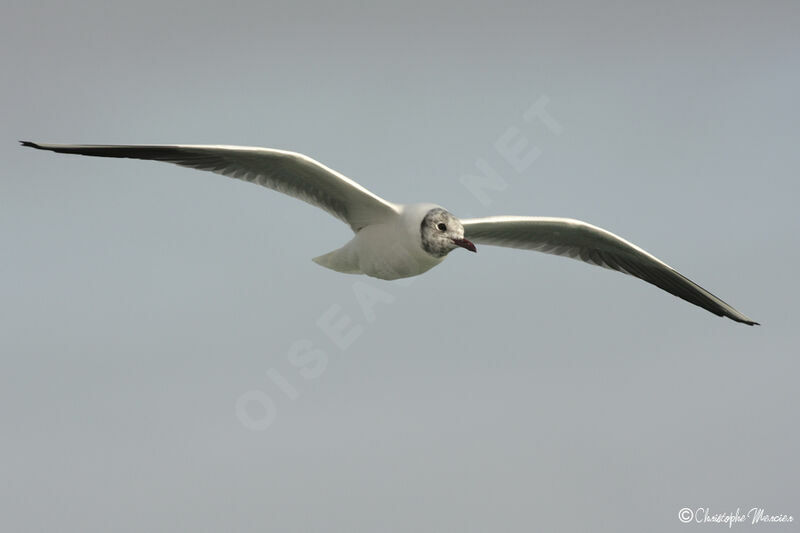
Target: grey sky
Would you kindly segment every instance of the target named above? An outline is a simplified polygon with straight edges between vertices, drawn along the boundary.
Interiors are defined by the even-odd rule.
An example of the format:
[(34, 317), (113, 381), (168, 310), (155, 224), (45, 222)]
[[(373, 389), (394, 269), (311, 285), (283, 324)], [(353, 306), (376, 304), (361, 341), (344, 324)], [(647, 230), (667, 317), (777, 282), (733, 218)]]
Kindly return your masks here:
[[(0, 359), (0, 409), (3, 421), (0, 526), (7, 531), (523, 531), (674, 531), (719, 527), (680, 524), (677, 511), (688, 506), (727, 512), (758, 506), (800, 518), (797, 411), (798, 185), (800, 8), (793, 2), (632, 3), (526, 3), (500, 8), (462, 2), (387, 6), (188, 2), (64, 3), (5, 2), (0, 19), (2, 121)], [(499, 214), (568, 216), (602, 226), (641, 246), (764, 325), (754, 328), (721, 319), (638, 280), (564, 258), (482, 246), (477, 255), (455, 252), (442, 265), (406, 284), (336, 274), (310, 261), (348, 241), (350, 229), (319, 210), (263, 188), (166, 164), (48, 154), (18, 147), (17, 139), (74, 143), (205, 143), (267, 146), (304, 152), (394, 202), (432, 201), (463, 217)], [(266, 431), (248, 430), (237, 415), (236, 401), (253, 390), (275, 406)], [(498, 153), (495, 143), (512, 128), (541, 153), (520, 172)], [(484, 202), (461, 183), (485, 164), (507, 183)], [(351, 342), (343, 348), (318, 324), (347, 316)], [(562, 134), (522, 115), (543, 97)], [(291, 356), (310, 347), (324, 366), (297, 368)], [(365, 311), (356, 295), (367, 292), (383, 300)]]

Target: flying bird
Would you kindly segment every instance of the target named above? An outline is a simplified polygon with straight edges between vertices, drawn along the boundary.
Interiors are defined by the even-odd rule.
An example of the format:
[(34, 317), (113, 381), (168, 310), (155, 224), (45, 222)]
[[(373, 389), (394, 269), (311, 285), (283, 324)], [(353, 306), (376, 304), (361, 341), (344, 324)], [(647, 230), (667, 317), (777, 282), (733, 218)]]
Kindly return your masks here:
[(565, 256), (634, 276), (717, 315), (750, 325), (758, 324), (644, 250), (610, 232), (582, 221), (565, 218), (519, 216), (496, 216), (462, 220), (435, 203), (397, 204), (386, 201), (347, 177), (302, 154), (268, 148), (213, 145), (59, 145), (20, 141), (23, 146), (69, 154), (162, 161), (213, 172), (264, 186), (294, 197), (321, 208), (350, 226), (355, 235), (349, 242), (340, 248), (313, 259), (316, 263), (338, 272), (366, 275), (386, 280), (391, 280), (419, 275), (441, 263), (456, 247), (476, 252), (476, 243), (530, 250)]

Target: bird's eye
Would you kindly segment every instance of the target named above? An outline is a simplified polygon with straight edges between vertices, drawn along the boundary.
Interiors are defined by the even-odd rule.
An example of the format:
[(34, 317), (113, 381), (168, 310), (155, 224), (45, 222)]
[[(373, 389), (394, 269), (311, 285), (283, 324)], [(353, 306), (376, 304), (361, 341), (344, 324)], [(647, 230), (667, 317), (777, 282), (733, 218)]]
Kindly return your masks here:
[(437, 228), (441, 231), (446, 231), (447, 228), (445, 224), (443, 223), (439, 223), (438, 225), (437, 223)]

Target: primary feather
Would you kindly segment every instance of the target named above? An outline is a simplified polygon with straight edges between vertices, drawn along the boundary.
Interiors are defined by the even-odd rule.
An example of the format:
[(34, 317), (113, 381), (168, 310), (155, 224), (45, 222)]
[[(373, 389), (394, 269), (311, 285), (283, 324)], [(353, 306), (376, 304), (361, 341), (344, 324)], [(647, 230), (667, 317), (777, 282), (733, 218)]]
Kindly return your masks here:
[(642, 249), (606, 230), (578, 220), (563, 218), (539, 217), (501, 217), (462, 219), (466, 237), (476, 243), (531, 250), (578, 259), (588, 263), (625, 273), (639, 278), (719, 316), (726, 316), (736, 321), (751, 325), (758, 324), (749, 318), (684, 276), (668, 265)]

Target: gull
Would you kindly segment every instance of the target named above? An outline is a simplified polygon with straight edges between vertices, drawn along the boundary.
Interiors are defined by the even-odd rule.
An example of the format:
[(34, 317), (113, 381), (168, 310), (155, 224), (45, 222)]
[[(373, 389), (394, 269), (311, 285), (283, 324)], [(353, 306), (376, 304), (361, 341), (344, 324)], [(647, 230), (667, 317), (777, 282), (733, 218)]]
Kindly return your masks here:
[(582, 221), (566, 218), (519, 216), (494, 216), (482, 218), (460, 219), (439, 205), (427, 203), (395, 204), (381, 198), (347, 177), (300, 153), (266, 148), (219, 145), (77, 145), (47, 144), (19, 141), (24, 146), (61, 153), (161, 161), (212, 172), (261, 185), (304, 201), (320, 208), (349, 225), (355, 236), (342, 247), (313, 259), (317, 264), (341, 273), (362, 274), (386, 280), (405, 278), (422, 274), (442, 262), (449, 253), (459, 247), (476, 253), (475, 243), (537, 251), (577, 259), (639, 278), (712, 313), (749, 325), (758, 324), (648, 252), (610, 232)]

